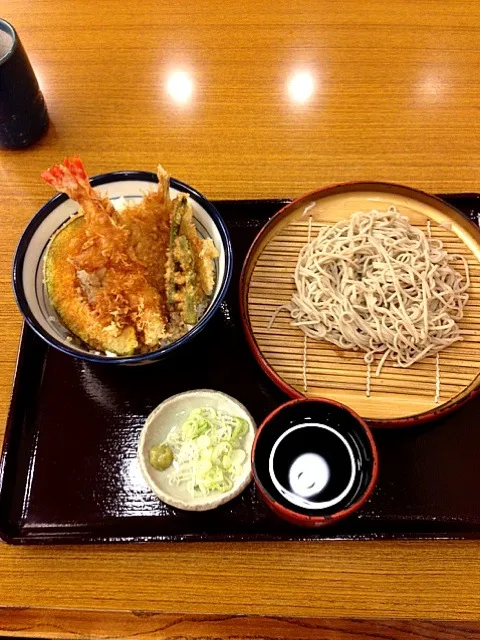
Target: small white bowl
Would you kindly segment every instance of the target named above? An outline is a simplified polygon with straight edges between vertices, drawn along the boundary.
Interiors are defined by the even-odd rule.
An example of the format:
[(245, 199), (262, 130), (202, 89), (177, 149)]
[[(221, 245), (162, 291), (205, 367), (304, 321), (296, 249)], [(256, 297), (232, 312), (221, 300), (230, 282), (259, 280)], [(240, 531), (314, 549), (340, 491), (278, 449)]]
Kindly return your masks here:
[[(213, 509), (228, 502), (242, 492), (252, 479), (251, 461), (250, 456), (256, 430), (256, 425), (251, 415), (242, 404), (230, 396), (221, 392), (212, 390), (194, 390), (175, 395), (162, 402), (148, 417), (140, 435), (138, 450), (138, 461), (144, 477), (147, 483), (156, 495), (165, 503), (180, 509), (192, 511), (203, 511)], [(173, 468), (172, 467), (160, 472), (149, 464), (149, 452), (152, 446), (163, 443), (171, 429), (184, 422), (193, 409), (207, 406), (246, 420), (249, 426), (249, 430), (245, 437), (244, 444), (247, 456), (243, 466), (243, 473), (236, 480), (232, 488), (227, 492), (213, 492), (209, 496), (191, 497), (185, 488), (170, 485), (169, 478)]]

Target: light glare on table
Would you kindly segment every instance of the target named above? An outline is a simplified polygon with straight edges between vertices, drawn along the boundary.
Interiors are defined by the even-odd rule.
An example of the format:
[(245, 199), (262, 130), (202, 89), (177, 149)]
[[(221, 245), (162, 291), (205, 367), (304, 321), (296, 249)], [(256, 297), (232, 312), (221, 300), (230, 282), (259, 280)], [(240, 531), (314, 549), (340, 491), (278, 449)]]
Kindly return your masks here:
[(176, 70), (169, 74), (167, 81), (167, 92), (174, 102), (178, 104), (187, 104), (191, 99), (193, 92), (193, 81), (190, 74), (182, 70)]
[(307, 102), (313, 96), (315, 85), (313, 76), (310, 72), (304, 71), (298, 71), (293, 73), (288, 82), (288, 92), (292, 101), (302, 104)]

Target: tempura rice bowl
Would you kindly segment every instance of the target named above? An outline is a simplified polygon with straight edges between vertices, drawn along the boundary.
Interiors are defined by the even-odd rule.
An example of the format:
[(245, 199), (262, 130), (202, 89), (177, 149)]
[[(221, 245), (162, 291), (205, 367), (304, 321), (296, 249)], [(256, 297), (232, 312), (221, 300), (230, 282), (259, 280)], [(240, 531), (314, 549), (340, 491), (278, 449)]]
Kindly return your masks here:
[[(219, 213), (211, 203), (193, 188), (172, 178), (170, 182), (170, 190), (172, 198), (179, 192), (188, 193), (193, 207), (195, 226), (200, 237), (211, 238), (219, 254), (215, 261), (215, 286), (201, 319), (182, 336), (173, 341), (163, 343), (160, 348), (150, 352), (128, 356), (117, 356), (96, 351), (83, 343), (64, 326), (52, 306), (44, 284), (43, 269), (44, 260), (52, 236), (78, 212), (79, 206), (64, 194), (56, 195), (40, 209), (30, 222), (21, 238), (14, 258), (13, 283), (18, 305), (27, 323), (47, 344), (69, 355), (92, 362), (103, 362), (113, 364), (143, 364), (161, 359), (190, 340), (204, 328), (218, 309), (226, 293), (232, 274), (232, 250), (228, 231)], [(139, 171), (124, 171), (105, 174), (91, 178), (91, 185), (114, 201), (122, 197), (129, 201), (142, 198), (144, 194), (157, 188), (158, 180), (154, 173)]]

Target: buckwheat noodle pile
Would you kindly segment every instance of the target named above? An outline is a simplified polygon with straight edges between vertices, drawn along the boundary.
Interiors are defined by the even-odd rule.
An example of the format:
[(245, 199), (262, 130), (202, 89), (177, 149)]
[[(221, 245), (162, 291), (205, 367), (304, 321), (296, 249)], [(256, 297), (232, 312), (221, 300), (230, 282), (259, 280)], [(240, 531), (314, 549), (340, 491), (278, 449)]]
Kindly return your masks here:
[[(421, 229), (410, 224), (408, 218), (400, 215), (393, 206), (385, 212), (374, 211), (354, 213), (350, 219), (321, 229), (317, 237), (308, 242), (301, 250), (295, 270), (296, 291), (287, 307), (296, 326), (313, 339), (326, 340), (344, 349), (361, 350), (365, 352), (365, 361), (370, 368), (376, 356), (380, 357), (376, 372), (378, 377), (387, 358), (394, 361), (394, 366), (407, 367), (429, 355), (435, 354), (462, 338), (457, 323), (462, 317), (464, 307), (468, 299), (469, 275), (467, 260), (459, 254), (448, 254), (440, 240), (430, 238)], [(451, 264), (460, 260), (463, 264), (464, 275), (458, 272)]]

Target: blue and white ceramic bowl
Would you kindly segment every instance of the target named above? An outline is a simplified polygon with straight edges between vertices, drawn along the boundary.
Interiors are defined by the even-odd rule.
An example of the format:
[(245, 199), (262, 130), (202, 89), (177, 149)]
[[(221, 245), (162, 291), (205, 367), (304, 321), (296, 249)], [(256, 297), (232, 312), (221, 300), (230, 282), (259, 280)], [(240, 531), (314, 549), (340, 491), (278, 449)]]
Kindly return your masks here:
[[(78, 205), (64, 194), (58, 194), (43, 206), (32, 219), (21, 238), (15, 255), (13, 269), (13, 285), (18, 305), (26, 321), (33, 330), (51, 346), (67, 354), (95, 363), (104, 362), (114, 364), (142, 364), (159, 360), (190, 340), (202, 331), (220, 306), (228, 288), (232, 272), (232, 249), (229, 234), (225, 224), (215, 207), (197, 191), (185, 184), (172, 178), (170, 182), (170, 190), (173, 198), (177, 192), (189, 193), (191, 199), (197, 231), (203, 237), (211, 237), (220, 255), (215, 261), (216, 281), (214, 292), (207, 309), (197, 325), (181, 338), (159, 349), (145, 354), (121, 357), (112, 357), (93, 351), (76, 340), (72, 340), (72, 335), (62, 324), (50, 303), (43, 279), (44, 259), (50, 239), (61, 226), (78, 211)], [(123, 197), (128, 200), (140, 198), (147, 192), (157, 188), (158, 180), (154, 173), (139, 171), (122, 171), (100, 175), (91, 179), (91, 185), (113, 200)]]

